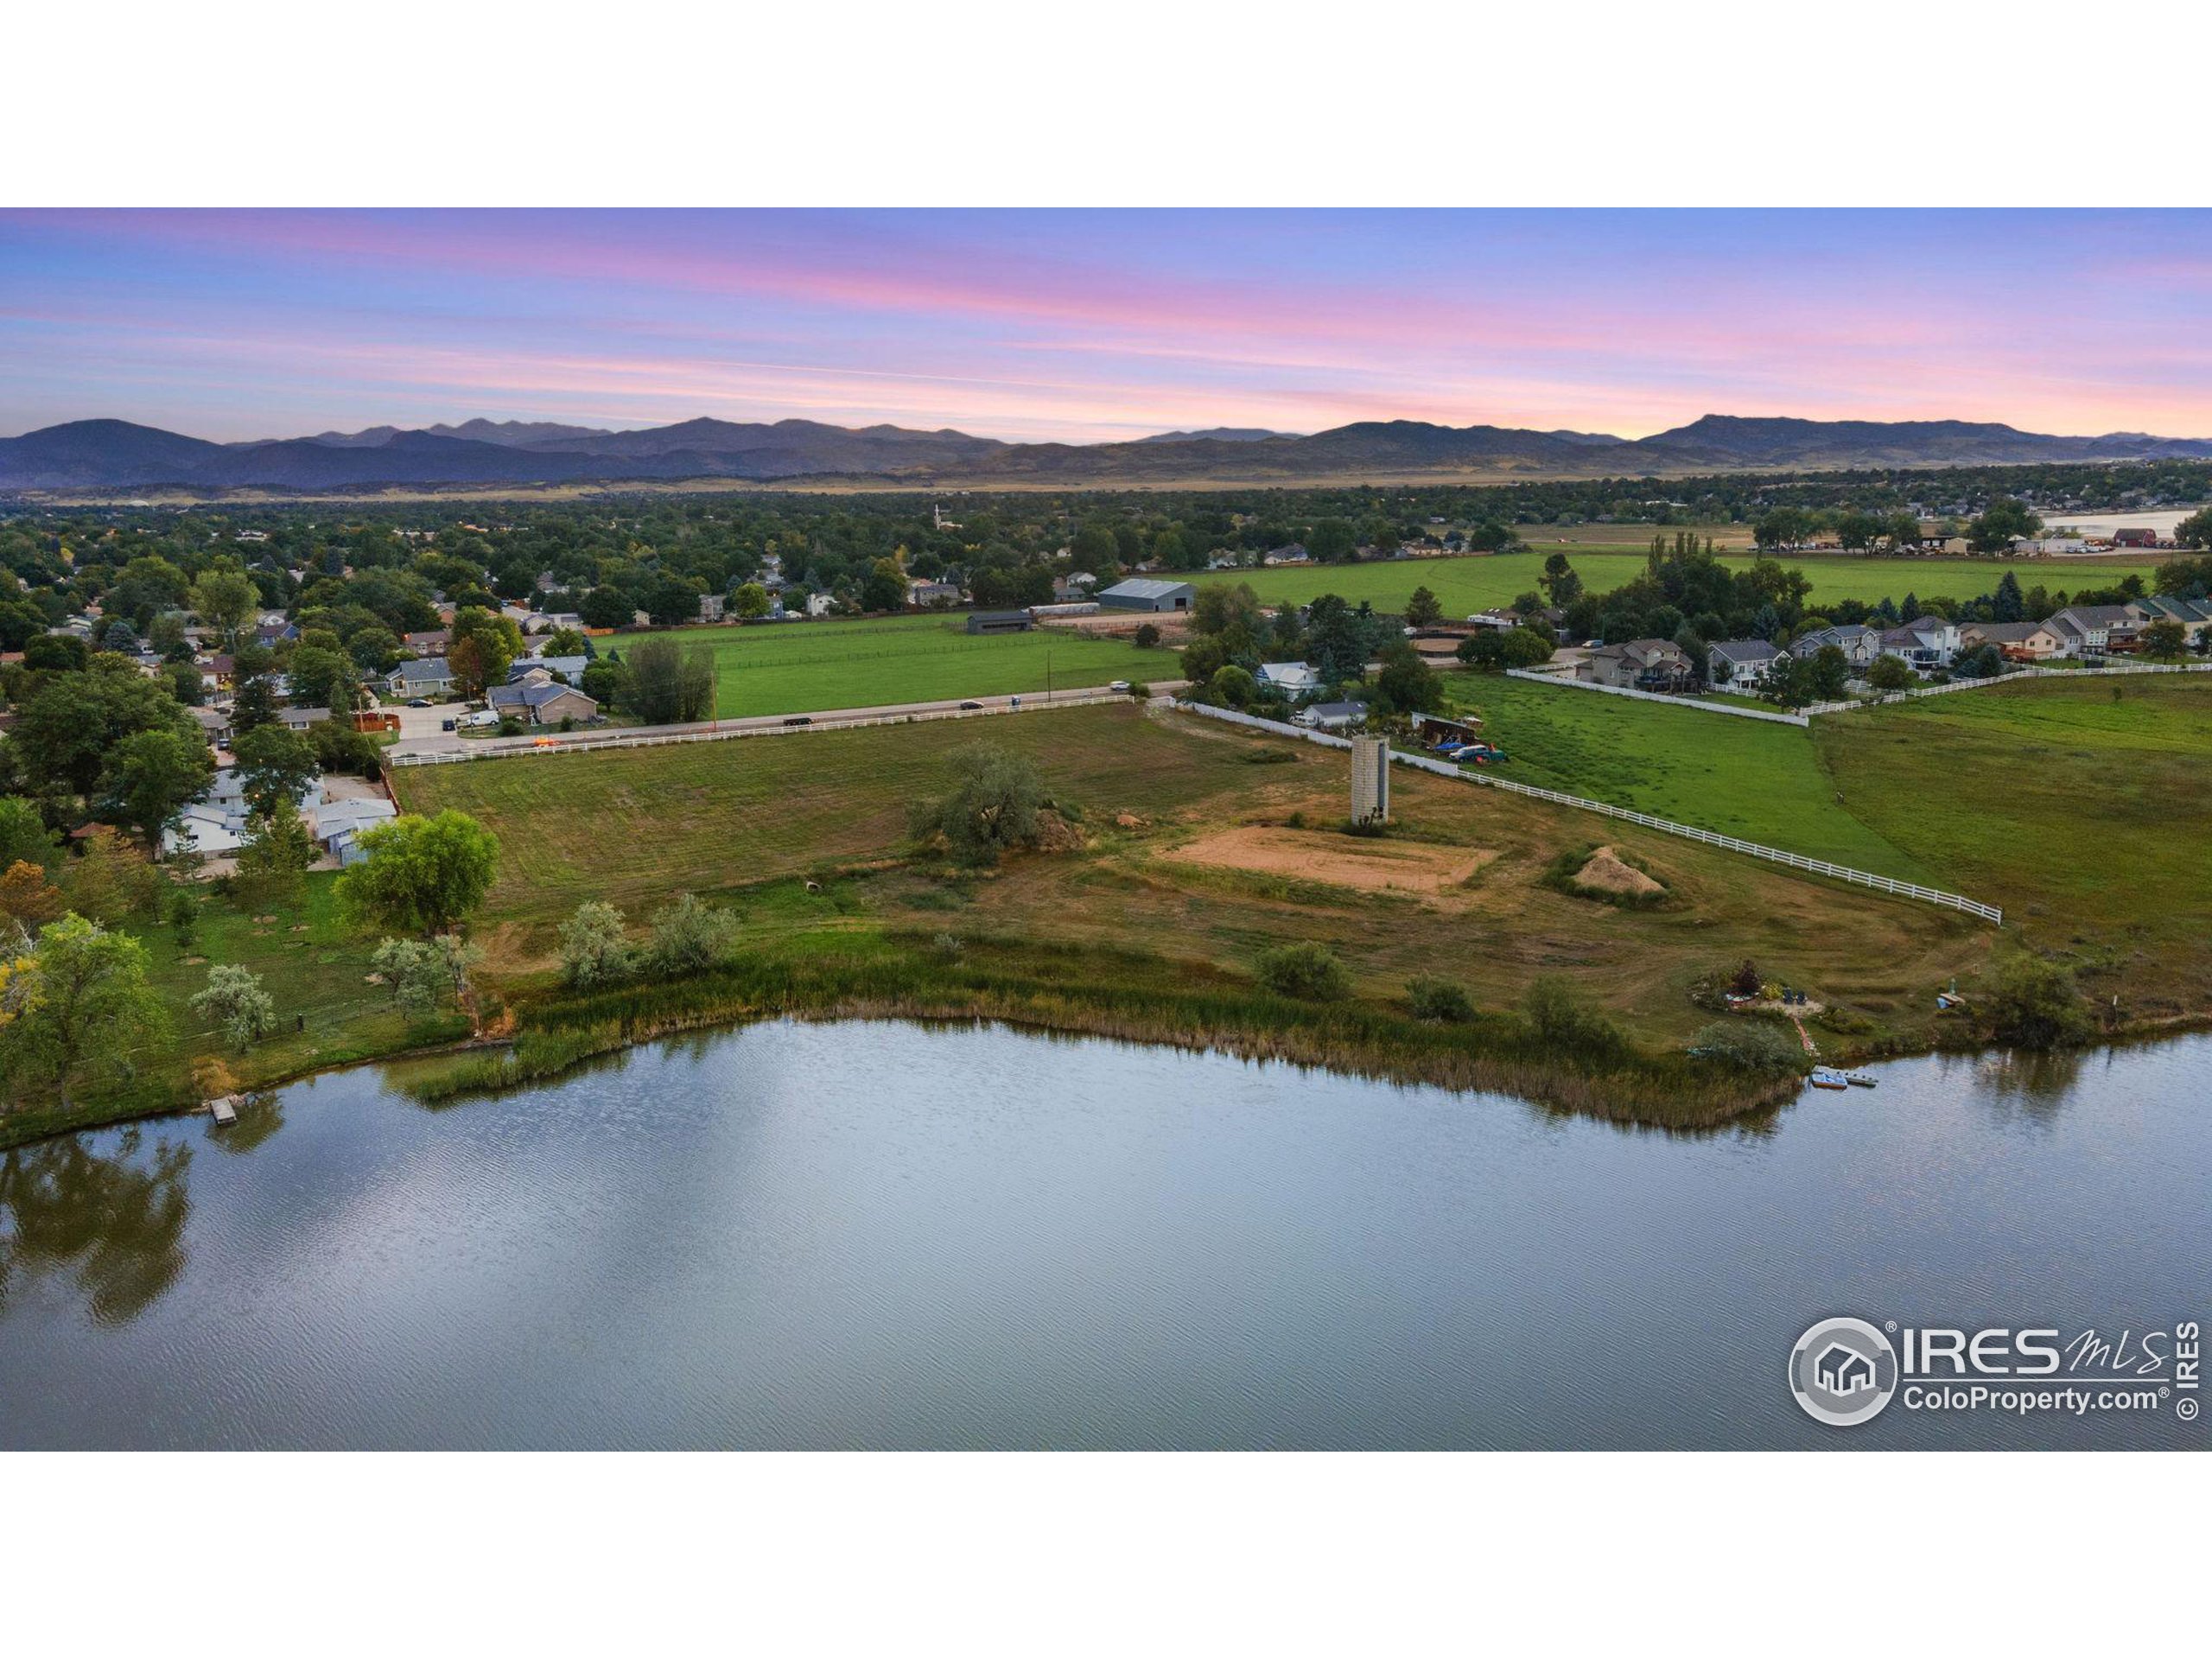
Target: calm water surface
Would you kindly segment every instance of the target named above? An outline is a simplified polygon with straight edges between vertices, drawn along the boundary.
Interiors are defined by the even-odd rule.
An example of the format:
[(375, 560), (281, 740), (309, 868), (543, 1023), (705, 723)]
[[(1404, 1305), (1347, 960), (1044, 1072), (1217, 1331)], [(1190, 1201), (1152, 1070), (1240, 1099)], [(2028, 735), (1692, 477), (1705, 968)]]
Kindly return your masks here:
[(556, 1086), (429, 1111), (361, 1071), (291, 1087), (222, 1132), (195, 1118), (47, 1143), (0, 1160), (0, 1443), (5, 1446), (1264, 1447), (2203, 1446), (2205, 1427), (2158, 1414), (2083, 1421), (1886, 1413), (1859, 1429), (1825, 1430), (1800, 1414), (1783, 1382), (1791, 1341), (1817, 1317), (2145, 1330), (2212, 1313), (2212, 1037), (2038, 1065), (1934, 1058), (1885, 1065), (1878, 1090), (1811, 1096), (1757, 1126), (1688, 1138), (1554, 1116), (1506, 1097), (1408, 1089), (1207, 1056), (1005, 1032), (862, 1023), (767, 1026), (648, 1049)]

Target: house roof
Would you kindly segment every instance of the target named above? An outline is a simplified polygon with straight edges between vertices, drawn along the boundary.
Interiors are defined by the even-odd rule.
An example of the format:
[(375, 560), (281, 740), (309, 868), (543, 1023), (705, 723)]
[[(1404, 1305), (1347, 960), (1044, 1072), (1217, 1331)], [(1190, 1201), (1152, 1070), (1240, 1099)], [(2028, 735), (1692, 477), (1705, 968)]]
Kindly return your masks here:
[(1368, 706), (1363, 702), (1353, 701), (1338, 701), (1312, 705), (1306, 712), (1317, 719), (1351, 719), (1364, 717), (1368, 711)]
[(1736, 663), (1755, 663), (1777, 659), (1785, 654), (1770, 642), (1764, 639), (1718, 641), (1711, 643), (1707, 648), (1711, 653)]
[(548, 681), (511, 684), (492, 689), (486, 701), (495, 707), (522, 706), (536, 709), (563, 696), (572, 696), (581, 699), (596, 709), (596, 701), (575, 688), (556, 682)]
[(1190, 591), (1191, 585), (1185, 582), (1132, 577), (1103, 591), (1101, 598), (1116, 597), (1156, 599), (1167, 597), (1179, 591)]
[(2001, 643), (2023, 643), (2038, 633), (2048, 633), (2051, 632), (2047, 624), (2028, 621), (2010, 623), (1992, 622), (1970, 625), (1983, 640)]
[(395, 669), (395, 677), (404, 682), (425, 683), (452, 679), (453, 676), (448, 659), (443, 657), (404, 660)]

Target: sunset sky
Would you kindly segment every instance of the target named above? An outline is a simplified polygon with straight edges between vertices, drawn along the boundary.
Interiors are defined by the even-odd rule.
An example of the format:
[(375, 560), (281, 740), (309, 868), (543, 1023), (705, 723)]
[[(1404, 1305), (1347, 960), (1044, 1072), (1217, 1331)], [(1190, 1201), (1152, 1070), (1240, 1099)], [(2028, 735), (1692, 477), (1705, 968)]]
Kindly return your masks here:
[(1005, 439), (1093, 441), (1219, 423), (1305, 431), (1385, 416), (1645, 435), (1710, 413), (1886, 419), (1961, 416), (2073, 435), (2125, 429), (2212, 437), (2212, 215), (2202, 213), (1471, 212), (0, 212), (0, 435), (92, 416), (120, 417), (224, 440), (488, 416), (639, 427), (696, 416), (953, 427)]

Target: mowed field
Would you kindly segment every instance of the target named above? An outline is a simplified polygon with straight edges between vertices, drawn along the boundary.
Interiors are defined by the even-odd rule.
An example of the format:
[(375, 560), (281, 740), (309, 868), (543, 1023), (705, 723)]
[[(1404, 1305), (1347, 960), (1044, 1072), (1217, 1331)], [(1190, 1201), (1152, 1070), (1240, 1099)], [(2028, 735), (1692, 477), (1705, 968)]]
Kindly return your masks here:
[[(1587, 592), (1602, 593), (1624, 585), (1645, 569), (1644, 552), (1539, 543), (1528, 552), (1218, 574), (1200, 579), (1207, 582), (1249, 582), (1264, 604), (1304, 603), (1325, 592), (1371, 603), (1379, 612), (1401, 613), (1416, 587), (1426, 586), (1435, 594), (1450, 619), (1510, 602), (1538, 588), (1543, 562), (1554, 551), (1566, 552)], [(1839, 557), (1796, 556), (1782, 561), (1811, 578), (1813, 603), (1849, 599), (1872, 604), (1886, 596), (1900, 603), (1909, 594), (1969, 598), (1993, 590), (2005, 568), (2013, 569), (2024, 588), (2040, 584), (2068, 591), (2117, 584), (2130, 572), (2151, 578), (2157, 562)], [(1748, 554), (1724, 555), (1724, 563), (1741, 569), (1755, 561)]]
[[(1425, 867), (1471, 872), (1443, 891), (1393, 892), (1315, 877), (1374, 844), (1340, 835), (1350, 774), (1343, 754), (1135, 706), (1103, 706), (961, 722), (811, 733), (709, 744), (401, 770), (397, 779), (409, 810), (455, 807), (480, 817), (503, 838), (502, 876), (474, 933), (490, 947), (489, 971), (516, 984), (542, 983), (553, 962), (556, 925), (584, 898), (612, 899), (638, 923), (678, 890), (715, 895), (736, 911), (747, 941), (788, 945), (798, 936), (898, 931), (1103, 962), (1129, 952), (1242, 983), (1258, 952), (1278, 943), (1318, 938), (1340, 951), (1363, 995), (1395, 1003), (1411, 976), (1434, 972), (1462, 980), (1484, 1007), (1517, 1007), (1532, 978), (1557, 973), (1654, 1043), (1679, 1041), (1706, 1018), (1687, 999), (1698, 976), (1744, 956), (1900, 1030), (1924, 1019), (1929, 988), (1980, 967), (1993, 936), (1967, 918), (1847, 889), (1585, 814), (1408, 772), (1394, 781), (1399, 846), (1428, 852)], [(906, 856), (906, 806), (944, 787), (949, 752), (981, 738), (1033, 755), (1055, 795), (1078, 814), (1082, 850), (1020, 856), (982, 875), (955, 875)], [(1638, 855), (1675, 892), (1669, 908), (1634, 912), (1554, 892), (1541, 879), (1554, 857), (1604, 842)], [(1269, 830), (1252, 866), (1176, 855), (1241, 827)], [(1285, 837), (1310, 839), (1312, 854), (1285, 860)]]
[(1938, 886), (1936, 871), (1840, 804), (1810, 730), (1470, 671), (1447, 677), (1456, 706), (1483, 717), (1484, 735), (1510, 756), (1498, 774), (1513, 781), (1566, 791), (1878, 874)]
[(717, 717), (726, 718), (1020, 694), (1104, 684), (1116, 679), (1144, 681), (1177, 677), (1178, 655), (1167, 650), (1142, 651), (1125, 642), (1046, 630), (1006, 634), (969, 635), (961, 616), (851, 621), (821, 620), (679, 630), (669, 635), (686, 645), (706, 643), (717, 657)]
[(2145, 1008), (2212, 1007), (2212, 675), (2033, 681), (1815, 721), (1811, 732), (1844, 809), (1961, 890), (2005, 907), (2008, 929), (2043, 949), (2075, 955)]

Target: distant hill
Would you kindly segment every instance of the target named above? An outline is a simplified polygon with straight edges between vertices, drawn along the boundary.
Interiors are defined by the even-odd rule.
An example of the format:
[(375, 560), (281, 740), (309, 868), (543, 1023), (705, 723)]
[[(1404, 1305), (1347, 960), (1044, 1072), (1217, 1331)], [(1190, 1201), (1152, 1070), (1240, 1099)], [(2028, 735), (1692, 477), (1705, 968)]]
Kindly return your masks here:
[(1176, 443), (1203, 440), (1238, 442), (1255, 442), (1273, 438), (1294, 437), (1300, 435), (1254, 428), (1217, 427), (1191, 431), (1174, 431), (1154, 435), (1134, 442), (1144, 444)]
[(672, 480), (887, 480), (914, 484), (1102, 486), (1202, 482), (1281, 484), (1407, 475), (1471, 478), (1638, 476), (1764, 469), (2022, 464), (2038, 461), (2212, 457), (2212, 441), (2123, 433), (2091, 436), (2040, 435), (1997, 423), (1956, 422), (1831, 422), (1714, 415), (1635, 442), (1606, 435), (1405, 421), (1362, 422), (1304, 436), (1243, 428), (1179, 432), (1104, 444), (1007, 443), (948, 429), (927, 431), (883, 425), (853, 429), (806, 420), (738, 423), (709, 417), (623, 432), (536, 423), (471, 422), (413, 431), (386, 427), (271, 442), (220, 444), (118, 420), (82, 420), (0, 441), (0, 490), (267, 488), (316, 493), (420, 486)]

